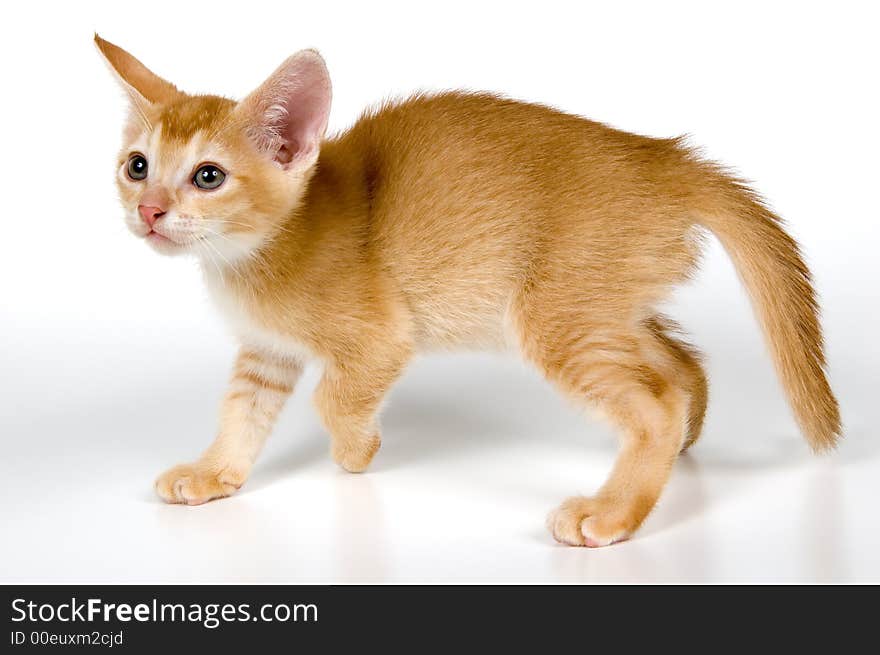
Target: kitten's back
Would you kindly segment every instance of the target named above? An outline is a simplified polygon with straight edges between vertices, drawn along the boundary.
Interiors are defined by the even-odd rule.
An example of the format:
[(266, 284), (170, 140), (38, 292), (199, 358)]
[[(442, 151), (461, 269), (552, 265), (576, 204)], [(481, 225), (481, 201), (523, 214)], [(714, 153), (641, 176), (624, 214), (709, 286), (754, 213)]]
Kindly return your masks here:
[(326, 158), (333, 162), (346, 153), (362, 161), (370, 193), (370, 235), (377, 252), (411, 307), (424, 337), (446, 343), (458, 340), (497, 341), (508, 305), (529, 277), (558, 269), (571, 280), (572, 302), (594, 302), (597, 283), (617, 289), (616, 312), (621, 304), (634, 306), (658, 300), (671, 284), (684, 278), (694, 262), (694, 241), (688, 233), (688, 221), (667, 191), (681, 184), (681, 169), (689, 158), (678, 142), (633, 135), (540, 105), (523, 103), (487, 94), (444, 93), (418, 96), (368, 112), (345, 134), (325, 145)]

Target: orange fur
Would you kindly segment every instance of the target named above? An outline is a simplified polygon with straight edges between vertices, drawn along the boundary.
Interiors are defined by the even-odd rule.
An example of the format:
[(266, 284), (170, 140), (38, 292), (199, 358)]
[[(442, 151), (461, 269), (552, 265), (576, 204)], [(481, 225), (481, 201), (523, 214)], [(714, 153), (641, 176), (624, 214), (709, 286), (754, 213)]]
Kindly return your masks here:
[[(545, 107), (482, 94), (419, 95), (365, 114), (351, 129), (314, 147), (308, 139), (322, 136), (330, 81), (316, 52), (296, 54), (245, 101), (183, 94), (119, 49), (96, 37), (96, 42), (128, 90), (136, 110), (125, 133), (118, 182), (129, 225), (143, 237), (135, 209), (146, 194), (162, 192), (170, 207), (167, 230), (180, 244), (160, 242), (163, 251), (198, 251), (204, 260), (207, 285), (242, 340), (242, 350), (222, 412), (220, 435), (199, 463), (169, 470), (156, 485), (167, 501), (195, 503), (230, 494), (243, 482), (306, 358), (317, 359), (325, 370), (314, 401), (332, 437), (333, 458), (350, 471), (364, 471), (381, 443), (377, 416), (383, 397), (416, 352), (452, 348), (515, 348), (576, 403), (597, 405), (621, 429), (622, 450), (610, 478), (594, 497), (567, 500), (548, 518), (552, 534), (564, 543), (597, 546), (626, 538), (641, 524), (661, 493), (677, 454), (698, 439), (707, 402), (707, 384), (695, 350), (675, 337), (676, 326), (657, 314), (656, 306), (695, 269), (702, 227), (714, 231), (732, 257), (754, 302), (781, 379), (805, 435), (816, 450), (833, 446), (840, 431), (837, 405), (826, 380), (816, 302), (805, 265), (779, 221), (743, 183), (696, 156), (679, 140), (641, 137)], [(205, 193), (188, 183), (194, 167), (206, 159), (225, 168), (229, 179), (217, 192)], [(134, 150), (154, 160), (149, 179), (136, 182), (125, 177), (125, 162)], [(303, 106), (306, 118), (285, 138), (283, 120)], [(277, 109), (285, 92), (294, 102)]]

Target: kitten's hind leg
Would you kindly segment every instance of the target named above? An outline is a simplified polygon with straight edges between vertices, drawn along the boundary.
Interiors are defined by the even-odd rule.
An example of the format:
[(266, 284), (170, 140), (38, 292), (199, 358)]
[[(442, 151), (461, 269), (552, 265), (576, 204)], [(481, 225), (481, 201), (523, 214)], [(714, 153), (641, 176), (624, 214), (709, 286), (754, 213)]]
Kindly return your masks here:
[(242, 348), (238, 356), (228, 391), (223, 402), (218, 436), (201, 458), (194, 463), (179, 465), (162, 474), (156, 482), (157, 493), (166, 502), (196, 505), (232, 494), (245, 482), (257, 456), (271, 430), (280, 411), (301, 374), (301, 367), (298, 362), (280, 359), (252, 349)]
[(608, 479), (594, 496), (569, 498), (548, 517), (548, 526), (556, 540), (572, 545), (603, 546), (626, 538), (638, 528), (656, 503), (668, 479), (673, 464), (684, 443), (689, 395), (678, 379), (678, 366), (670, 351), (648, 326), (592, 325), (580, 324), (570, 315), (558, 322), (543, 321), (534, 338), (527, 330), (523, 337), (523, 349), (551, 381), (578, 402), (595, 404), (619, 427), (622, 443), (618, 458)]
[(406, 346), (394, 347), (387, 344), (381, 348), (374, 347), (367, 358), (368, 349), (361, 350), (362, 355), (345, 361), (328, 365), (314, 395), (314, 402), (332, 438), (331, 452), (335, 461), (349, 472), (361, 472), (365, 470), (380, 447), (381, 439), (376, 416), (387, 391), (402, 372), (410, 356), (410, 349)]
[(701, 435), (708, 401), (708, 386), (706, 376), (701, 363), (701, 355), (694, 347), (673, 335), (680, 332), (679, 325), (660, 315), (646, 321), (646, 326), (654, 336), (660, 346), (668, 352), (671, 358), (671, 364), (676, 372), (677, 379), (688, 392), (688, 418), (685, 438), (682, 453), (691, 447)]

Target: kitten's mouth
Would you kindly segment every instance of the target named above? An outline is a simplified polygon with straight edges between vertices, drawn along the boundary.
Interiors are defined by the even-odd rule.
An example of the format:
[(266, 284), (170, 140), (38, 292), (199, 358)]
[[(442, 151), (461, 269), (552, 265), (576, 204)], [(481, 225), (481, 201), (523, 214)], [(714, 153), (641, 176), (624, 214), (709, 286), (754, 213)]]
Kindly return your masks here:
[(146, 241), (159, 250), (167, 252), (171, 250), (178, 249), (183, 245), (169, 237), (162, 234), (154, 230), (150, 230), (145, 236)]
[(150, 230), (146, 235), (147, 239), (153, 242), (164, 243), (169, 243), (167, 244), (175, 243), (170, 238), (165, 236), (154, 230)]

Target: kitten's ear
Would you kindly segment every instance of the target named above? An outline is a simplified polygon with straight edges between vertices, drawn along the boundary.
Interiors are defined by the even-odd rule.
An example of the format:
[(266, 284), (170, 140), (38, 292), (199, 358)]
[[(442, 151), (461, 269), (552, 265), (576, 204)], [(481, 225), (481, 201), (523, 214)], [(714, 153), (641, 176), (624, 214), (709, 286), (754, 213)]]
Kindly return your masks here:
[(312, 165), (317, 159), (321, 140), (327, 127), (331, 101), (331, 85), (328, 71), (322, 57), (314, 50), (303, 50), (287, 59), (262, 85), (241, 101), (237, 109), (244, 124), (248, 136), (279, 165), (286, 170), (302, 170)]
[(141, 112), (146, 111), (154, 105), (168, 103), (181, 95), (174, 85), (153, 73), (137, 59), (126, 51), (95, 34), (94, 41), (99, 51), (131, 99), (136, 108)]

